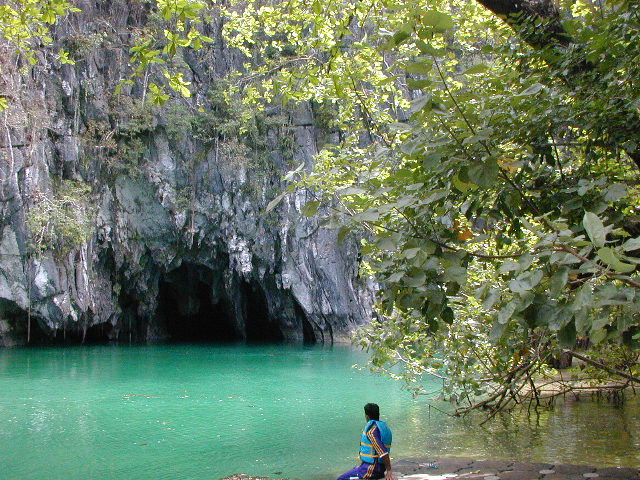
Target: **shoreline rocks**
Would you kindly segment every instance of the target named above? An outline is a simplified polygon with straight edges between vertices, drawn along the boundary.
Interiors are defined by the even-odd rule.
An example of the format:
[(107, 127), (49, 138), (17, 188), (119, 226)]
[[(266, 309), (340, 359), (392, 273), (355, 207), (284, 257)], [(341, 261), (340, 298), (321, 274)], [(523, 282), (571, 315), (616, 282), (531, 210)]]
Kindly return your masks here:
[(455, 479), (466, 480), (586, 480), (590, 479), (605, 480), (640, 480), (640, 469), (625, 467), (600, 467), (587, 465), (537, 462), (525, 463), (506, 460), (475, 460), (470, 458), (454, 457), (435, 458), (431, 456), (399, 460), (394, 465), (396, 480), (451, 480)]

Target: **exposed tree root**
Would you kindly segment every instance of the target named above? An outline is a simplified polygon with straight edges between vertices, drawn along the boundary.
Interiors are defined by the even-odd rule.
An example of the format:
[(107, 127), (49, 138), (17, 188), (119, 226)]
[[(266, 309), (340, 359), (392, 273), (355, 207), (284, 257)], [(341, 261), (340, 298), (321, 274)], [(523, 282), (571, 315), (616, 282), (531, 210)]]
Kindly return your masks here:
[[(640, 383), (640, 378), (571, 350), (564, 350), (577, 359), (614, 377), (622, 378), (622, 380), (611, 380), (604, 383), (601, 378), (586, 377), (582, 376), (578, 378), (565, 378), (561, 371), (556, 377), (540, 376), (541, 367), (549, 357), (525, 359), (500, 378), (493, 378), (494, 388), (485, 398), (476, 401), (466, 398), (470, 405), (455, 410), (455, 416), (464, 415), (477, 410), (488, 410), (488, 414), (481, 424), (485, 424), (500, 412), (509, 411), (518, 407), (527, 407), (528, 411), (542, 407), (552, 407), (558, 398), (573, 398), (577, 399), (585, 395), (598, 398), (605, 398), (616, 403), (622, 403), (625, 390), (632, 388), (635, 394), (634, 383)], [(638, 356), (632, 363), (638, 364)]]

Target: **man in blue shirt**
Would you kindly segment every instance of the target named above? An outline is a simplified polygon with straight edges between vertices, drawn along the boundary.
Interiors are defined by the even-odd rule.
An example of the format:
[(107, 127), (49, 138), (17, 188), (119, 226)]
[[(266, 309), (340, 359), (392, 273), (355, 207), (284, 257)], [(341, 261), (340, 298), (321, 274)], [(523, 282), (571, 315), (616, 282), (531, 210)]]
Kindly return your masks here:
[(372, 403), (367, 403), (364, 408), (367, 423), (362, 433), (361, 438), (359, 452), (359, 457), (361, 461), (361, 465), (341, 475), (337, 480), (376, 479), (394, 480), (389, 455), (392, 439), (391, 431), (385, 422), (379, 420), (379, 405)]

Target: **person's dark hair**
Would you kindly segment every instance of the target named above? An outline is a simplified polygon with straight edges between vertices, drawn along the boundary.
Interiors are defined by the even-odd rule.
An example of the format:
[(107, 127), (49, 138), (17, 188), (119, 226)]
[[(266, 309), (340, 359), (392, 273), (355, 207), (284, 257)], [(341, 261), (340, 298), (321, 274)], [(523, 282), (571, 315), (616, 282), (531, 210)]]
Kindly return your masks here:
[(373, 403), (367, 403), (364, 407), (364, 411), (367, 416), (372, 420), (379, 420), (379, 407), (377, 404)]

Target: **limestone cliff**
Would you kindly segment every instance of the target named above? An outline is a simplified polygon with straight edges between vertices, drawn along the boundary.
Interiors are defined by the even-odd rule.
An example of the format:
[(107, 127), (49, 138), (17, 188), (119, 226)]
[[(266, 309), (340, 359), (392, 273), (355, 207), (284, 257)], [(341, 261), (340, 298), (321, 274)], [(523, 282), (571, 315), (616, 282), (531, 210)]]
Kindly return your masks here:
[(277, 108), (249, 118), (220, 99), (220, 80), (238, 60), (222, 41), (220, 22), (214, 18), (203, 27), (214, 43), (181, 59), (194, 95), (189, 99), (175, 98), (165, 106), (150, 108), (140, 84), (153, 80), (146, 77), (114, 96), (117, 80), (126, 76), (130, 42), (149, 18), (143, 2), (105, 1), (77, 2), (82, 12), (66, 19), (54, 28), (55, 48), (65, 47), (76, 60), (76, 65), (60, 65), (43, 51), (36, 66), (26, 67), (7, 45), (0, 45), (0, 91), (8, 100), (11, 108), (1, 113), (0, 156), (0, 345), (52, 341), (152, 341), (171, 340), (333, 342), (347, 340), (351, 330), (369, 319), (372, 288), (360, 282), (354, 246), (339, 246), (335, 232), (321, 227), (319, 219), (299, 214), (310, 193), (302, 191), (287, 196), (275, 210), (265, 215), (265, 205), (283, 189), (282, 174), (303, 161), (309, 167), (321, 132), (310, 105), (288, 110)]

